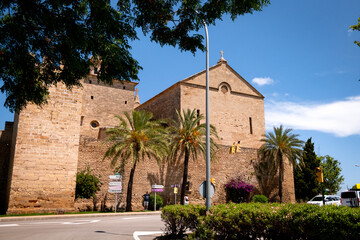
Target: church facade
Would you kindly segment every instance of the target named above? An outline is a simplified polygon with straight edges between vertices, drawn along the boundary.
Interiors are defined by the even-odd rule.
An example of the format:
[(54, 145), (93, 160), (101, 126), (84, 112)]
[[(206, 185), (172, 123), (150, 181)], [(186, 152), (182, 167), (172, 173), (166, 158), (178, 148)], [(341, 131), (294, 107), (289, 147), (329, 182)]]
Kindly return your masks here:
[[(197, 114), (205, 114), (205, 70), (175, 84), (144, 103), (140, 104), (138, 94), (134, 95), (136, 83), (115, 81), (111, 87), (98, 83), (93, 69), (91, 74), (83, 80), (81, 88), (74, 88), (71, 92), (61, 85), (51, 88), (48, 104), (40, 107), (31, 104), (19, 114), (15, 116), (14, 123), (7, 123), (7, 129), (1, 132), (0, 140), (1, 186), (1, 211), (9, 213), (42, 212), (62, 212), (75, 210), (75, 187), (76, 173), (89, 167), (99, 176), (103, 184), (94, 204), (111, 205), (112, 194), (107, 193), (109, 175), (114, 174), (114, 168), (110, 167), (109, 160), (103, 158), (106, 148), (103, 143), (105, 130), (118, 124), (114, 116), (133, 109), (151, 111), (155, 118), (169, 118), (176, 119), (176, 110), (196, 109)], [(257, 151), (261, 144), (261, 139), (265, 133), (264, 98), (260, 93), (227, 64), (226, 60), (222, 56), (217, 64), (210, 68), (210, 123), (217, 128), (220, 148), (217, 154), (217, 161), (212, 163), (212, 175), (216, 180), (216, 191), (212, 202), (219, 203), (225, 202), (224, 185), (233, 178), (240, 176), (255, 187), (259, 185), (254, 165), (257, 161)], [(155, 160), (146, 159), (137, 166), (134, 179), (133, 192), (133, 209), (141, 209), (141, 196), (147, 191), (151, 191), (151, 184), (163, 184), (166, 190), (161, 194), (168, 205), (174, 203), (174, 194), (171, 185), (180, 184), (183, 170), (181, 161), (158, 164)], [(204, 201), (197, 190), (205, 175), (205, 159), (199, 158), (189, 164), (189, 178), (191, 188), (189, 192), (190, 203), (203, 203)], [(291, 202), (295, 200), (292, 170), (290, 165), (286, 169), (284, 188), (284, 199)], [(130, 166), (129, 164), (122, 173), (123, 181), (123, 192), (126, 193), (127, 183)], [(228, 151), (234, 143), (240, 143), (241, 150), (233, 154)]]

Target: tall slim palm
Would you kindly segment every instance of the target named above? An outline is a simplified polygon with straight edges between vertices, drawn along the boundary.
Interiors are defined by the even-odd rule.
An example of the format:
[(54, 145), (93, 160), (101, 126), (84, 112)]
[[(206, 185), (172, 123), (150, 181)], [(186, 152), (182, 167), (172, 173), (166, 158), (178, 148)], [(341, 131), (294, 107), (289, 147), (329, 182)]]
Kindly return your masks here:
[(279, 192), (280, 202), (282, 202), (283, 194), (282, 189), (282, 185), (284, 178), (284, 156), (288, 158), (294, 167), (297, 163), (297, 159), (301, 160), (300, 159), (303, 145), (303, 141), (299, 140), (298, 137), (299, 135), (291, 133), (292, 129), (283, 129), (282, 125), (279, 127), (274, 127), (274, 133), (267, 133), (262, 141), (264, 142), (260, 149), (262, 156), (273, 162), (275, 166), (279, 168)]
[(166, 153), (167, 147), (166, 134), (163, 134), (165, 130), (161, 120), (152, 120), (153, 114), (145, 111), (133, 111), (131, 117), (128, 112), (124, 112), (125, 118), (120, 116), (116, 116), (120, 121), (119, 125), (106, 131), (109, 136), (104, 142), (112, 144), (107, 150), (104, 156), (104, 159), (108, 157), (112, 158), (111, 165), (114, 166), (120, 158), (120, 164), (119, 168), (123, 169), (128, 160), (132, 158), (132, 167), (130, 173), (127, 190), (126, 211), (132, 211), (131, 200), (132, 202), (132, 188), (134, 175), (137, 163), (146, 156), (149, 158), (155, 158), (158, 162)]
[[(206, 124), (200, 124), (200, 121), (204, 118), (202, 114), (197, 116), (195, 109), (193, 110), (188, 109), (183, 111), (183, 116), (177, 110), (178, 122), (172, 131), (172, 141), (170, 146), (171, 152), (171, 157), (174, 158), (184, 156), (184, 164), (183, 179), (181, 187), (181, 204), (184, 204), (185, 191), (186, 191), (185, 187), (187, 182), (188, 176), (188, 166), (190, 157), (196, 161), (199, 152), (205, 156), (206, 150), (206, 143), (205, 139), (206, 133)], [(211, 137), (210, 139), (210, 147), (211, 155), (213, 155), (218, 147)], [(216, 130), (214, 126), (210, 126), (210, 134), (214, 137), (218, 138)]]

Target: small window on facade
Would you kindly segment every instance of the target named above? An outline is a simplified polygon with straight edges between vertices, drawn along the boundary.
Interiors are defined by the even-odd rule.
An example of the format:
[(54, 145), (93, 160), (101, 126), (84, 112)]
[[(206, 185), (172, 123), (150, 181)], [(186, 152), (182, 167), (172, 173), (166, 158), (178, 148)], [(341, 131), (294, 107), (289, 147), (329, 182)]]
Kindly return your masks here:
[(84, 116), (81, 116), (80, 125), (81, 127), (83, 124)]
[(91, 95), (91, 99), (94, 99), (93, 95), (92, 97)]
[(250, 118), (249, 116), (249, 124), (250, 130), (250, 134), (253, 134), (252, 119), (251, 116)]
[(226, 93), (228, 92), (228, 87), (224, 85), (222, 86), (221, 87), (221, 92), (225, 94)]
[(125, 104), (127, 104), (127, 101), (125, 101)]
[(92, 120), (90, 124), (92, 128), (96, 128), (99, 127), (99, 122), (95, 120), (93, 120), (93, 122)]
[(98, 74), (98, 68), (94, 68), (94, 74)]
[(93, 81), (89, 80), (89, 84), (93, 83), (91, 82)]
[[(200, 115), (200, 109), (197, 109), (197, 117), (201, 116)], [(196, 124), (199, 125), (201, 123), (199, 122)]]
[(125, 89), (125, 86), (123, 86), (123, 89)]

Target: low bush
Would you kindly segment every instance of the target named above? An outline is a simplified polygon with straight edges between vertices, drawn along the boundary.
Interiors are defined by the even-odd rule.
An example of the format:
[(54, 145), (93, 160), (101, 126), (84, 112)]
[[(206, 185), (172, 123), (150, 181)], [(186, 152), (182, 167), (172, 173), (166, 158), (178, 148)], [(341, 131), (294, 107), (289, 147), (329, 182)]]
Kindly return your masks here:
[(198, 226), (202, 216), (204, 216), (206, 212), (206, 208), (204, 206), (196, 205), (168, 205), (163, 208), (161, 217), (165, 224), (165, 231), (166, 235), (174, 236), (174, 238), (183, 236), (186, 231), (197, 231)]
[(268, 198), (266, 196), (262, 195), (254, 195), (252, 199), (253, 202), (256, 203), (268, 203)]
[(165, 207), (162, 216), (167, 230), (166, 234), (182, 235), (187, 229), (194, 233), (187, 239), (275, 239), (279, 240), (286, 239), (315, 239), (319, 240), (338, 239), (360, 239), (360, 209), (341, 206), (325, 206), (321, 207), (316, 205), (302, 204), (277, 204), (249, 203), (237, 204), (231, 203), (211, 207), (209, 214), (205, 216), (205, 207), (201, 206), (181, 206), (181, 205)]
[(96, 193), (99, 191), (102, 184), (99, 179), (96, 175), (92, 174), (90, 168), (88, 168), (78, 173), (77, 172), (76, 181), (75, 198), (83, 198), (88, 199), (94, 197), (95, 197)]
[[(156, 198), (156, 210), (159, 210), (163, 205), (163, 198), (159, 195), (157, 193)], [(150, 197), (148, 209), (154, 211), (154, 201), (155, 197), (154, 195), (150, 195)]]

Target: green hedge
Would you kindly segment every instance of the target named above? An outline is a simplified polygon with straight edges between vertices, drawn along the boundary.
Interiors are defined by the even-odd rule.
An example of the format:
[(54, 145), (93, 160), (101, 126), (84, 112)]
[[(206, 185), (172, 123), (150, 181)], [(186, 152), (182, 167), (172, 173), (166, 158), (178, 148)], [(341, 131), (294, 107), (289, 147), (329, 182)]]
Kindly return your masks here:
[[(156, 198), (156, 210), (159, 210), (163, 205), (163, 198), (159, 195), (157, 193)], [(154, 195), (150, 195), (149, 204), (148, 209), (154, 211), (154, 201), (155, 197)]]
[(168, 206), (164, 208), (162, 217), (165, 222), (166, 230), (167, 235), (168, 234), (181, 236), (187, 229), (194, 233), (187, 239), (280, 239), (315, 239), (319, 240), (340, 239), (360, 239), (360, 209), (340, 206), (326, 206), (320, 207), (316, 205), (300, 204), (271, 204), (251, 203), (235, 204), (234, 203), (214, 206), (210, 210), (210, 214), (205, 216), (205, 208), (202, 206)]

